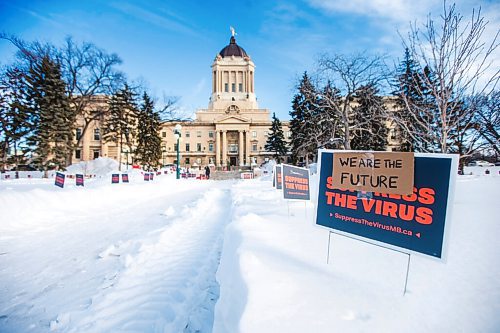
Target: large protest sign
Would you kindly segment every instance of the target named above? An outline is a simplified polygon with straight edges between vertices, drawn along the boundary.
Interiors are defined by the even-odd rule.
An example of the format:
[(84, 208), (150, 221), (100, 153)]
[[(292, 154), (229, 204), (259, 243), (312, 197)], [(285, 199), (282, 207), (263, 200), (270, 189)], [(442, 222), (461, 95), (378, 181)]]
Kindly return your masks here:
[(282, 170), (281, 165), (276, 165), (274, 171), (274, 182), (276, 185), (276, 189), (282, 189)]
[(305, 168), (296, 167), (291, 165), (283, 164), (282, 167), (282, 172), (283, 194), (284, 199), (308, 200), (310, 199), (309, 176), (309, 170)]
[(320, 150), (319, 165), (319, 172), (318, 199), (316, 217), (316, 224), (322, 226), (387, 244), (392, 246), (442, 259), (444, 246), (446, 221), (450, 213), (458, 160), (457, 155), (433, 154), (415, 154), (413, 186), (412, 193), (406, 195), (379, 193), (381, 192), (365, 193), (359, 191), (340, 189), (333, 184), (334, 162), (334, 156), (338, 151)]

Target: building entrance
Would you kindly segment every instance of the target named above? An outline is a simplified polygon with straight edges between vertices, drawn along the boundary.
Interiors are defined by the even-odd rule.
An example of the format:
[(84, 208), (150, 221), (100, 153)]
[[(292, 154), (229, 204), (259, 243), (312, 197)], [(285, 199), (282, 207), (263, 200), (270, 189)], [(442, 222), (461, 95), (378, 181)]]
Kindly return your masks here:
[(235, 157), (230, 157), (230, 166), (236, 166), (237, 164), (237, 158)]

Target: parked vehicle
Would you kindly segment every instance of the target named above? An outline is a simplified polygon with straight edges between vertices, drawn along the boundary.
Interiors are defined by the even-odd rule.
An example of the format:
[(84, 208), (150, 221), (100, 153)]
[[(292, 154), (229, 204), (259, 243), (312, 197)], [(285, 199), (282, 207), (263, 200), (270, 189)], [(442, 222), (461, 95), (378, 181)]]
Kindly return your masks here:
[(494, 164), (490, 162), (478, 160), (479, 161), (474, 161), (468, 164), (468, 166), (473, 166), (486, 167), (490, 167), (494, 166)]

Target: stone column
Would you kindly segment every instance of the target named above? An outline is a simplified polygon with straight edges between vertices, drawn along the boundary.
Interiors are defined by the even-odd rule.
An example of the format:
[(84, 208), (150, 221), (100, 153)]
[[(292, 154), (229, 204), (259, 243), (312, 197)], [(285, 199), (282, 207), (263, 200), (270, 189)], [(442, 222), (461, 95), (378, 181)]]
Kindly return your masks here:
[[(90, 155), (90, 135), (94, 136), (93, 135), (92, 128), (89, 127), (89, 128), (83, 137), (82, 142), (81, 161), (87, 161), (92, 160), (91, 156)], [(89, 133), (92, 132), (92, 134)]]
[(222, 162), (223, 166), (227, 166), (227, 139), (226, 135), (227, 131), (223, 129), (222, 134)]
[(245, 130), (246, 148), (246, 165), (250, 166), (251, 165), (250, 156), (250, 151), (251, 147), (250, 140), (250, 132), (248, 129), (246, 132)]
[(241, 129), (239, 132), (239, 143), (238, 147), (239, 151), (239, 165), (242, 166), (244, 165), (244, 154), (243, 156), (244, 148), (244, 139), (243, 135), (244, 133)]
[(216, 157), (216, 161), (215, 163), (218, 168), (220, 165), (220, 152), (221, 154), (220, 145), (220, 131), (216, 130), (218, 131), (215, 131), (216, 139), (216, 145), (215, 149)]

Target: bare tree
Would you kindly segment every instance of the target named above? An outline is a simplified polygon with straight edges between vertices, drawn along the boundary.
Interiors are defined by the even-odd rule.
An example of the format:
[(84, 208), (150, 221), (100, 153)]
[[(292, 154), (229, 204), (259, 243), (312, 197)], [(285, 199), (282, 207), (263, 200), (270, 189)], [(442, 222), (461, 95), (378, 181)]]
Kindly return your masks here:
[(479, 95), (472, 98), (471, 106), (474, 110), (475, 123), (477, 127), (477, 133), (485, 144), (486, 148), (494, 151), (497, 157), (500, 156), (500, 90), (496, 90), (488, 96)]
[(79, 45), (74, 42), (69, 36), (65, 41), (64, 47), (57, 53), (63, 70), (63, 76), (67, 84), (67, 92), (76, 113), (83, 121), (83, 128), (75, 146), (78, 147), (81, 143), (90, 124), (94, 121), (102, 119), (106, 109), (98, 100), (111, 95), (125, 81), (123, 73), (117, 70), (116, 66), (121, 64), (121, 59), (114, 53), (110, 54), (90, 43), (85, 42)]
[(357, 122), (353, 122), (353, 102), (355, 102), (355, 95), (358, 90), (365, 86), (370, 86), (377, 87), (385, 78), (387, 71), (383, 57), (379, 56), (368, 56), (364, 54), (350, 55), (352, 56), (336, 55), (332, 56), (326, 55), (321, 56), (318, 62), (318, 68), (321, 77), (332, 82), (335, 87), (339, 89), (342, 99), (340, 100), (332, 95), (324, 94), (321, 99), (324, 107), (330, 108), (340, 119), (340, 131), (342, 136), (338, 138), (345, 149), (351, 149), (352, 130), (362, 130), (364, 124)]
[(162, 121), (180, 121), (187, 120), (188, 116), (181, 112), (178, 106), (179, 98), (174, 96), (168, 96), (164, 95), (162, 103), (159, 103), (158, 112)]
[[(426, 108), (415, 108), (408, 96), (401, 96), (408, 111), (412, 116), (411, 121), (416, 122), (419, 128), (426, 128), (424, 139), (426, 150), (430, 152), (437, 152), (450, 153), (458, 150), (453, 145), (457, 140), (456, 133), (474, 128), (474, 117), (469, 114), (475, 112), (474, 108), (462, 108), (467, 96), (478, 94), (489, 95), (498, 82), (500, 70), (492, 67), (492, 56), (498, 45), (498, 30), (489, 43), (483, 42), (484, 33), (488, 23), (481, 14), (481, 10), (473, 10), (469, 21), (465, 21), (462, 15), (457, 12), (454, 4), (449, 7), (444, 0), (442, 14), (438, 23), (430, 15), (421, 30), (412, 23), (408, 36), (403, 39), (403, 44), (410, 52), (413, 59), (418, 62), (424, 70), (417, 73), (418, 80), (427, 91), (420, 91), (421, 95), (428, 95), (431, 99)], [(418, 136), (423, 133), (411, 133), (412, 126), (407, 126), (408, 119), (396, 118), (396, 122), (411, 135)]]
[(122, 62), (120, 58), (114, 53), (110, 54), (91, 43), (86, 42), (79, 44), (75, 43), (71, 37), (66, 38), (64, 46), (59, 48), (49, 44), (43, 44), (37, 41), (29, 43), (15, 36), (10, 36), (6, 34), (0, 34), (0, 39), (4, 39), (9, 41), (18, 48), (18, 58), (28, 66), (48, 54), (60, 64), (63, 78), (66, 84), (66, 90), (75, 114), (84, 121), (80, 136), (77, 139), (76, 148), (80, 145), (91, 122), (102, 118), (106, 108), (102, 107), (105, 96), (110, 96), (124, 81), (124, 74), (115, 68)]

